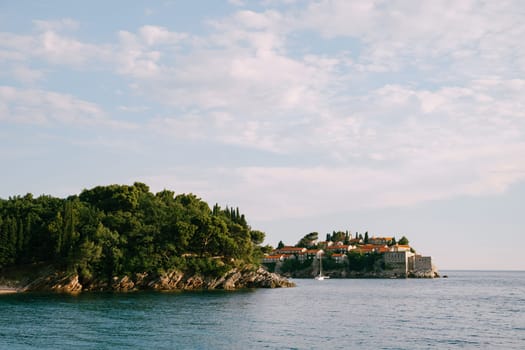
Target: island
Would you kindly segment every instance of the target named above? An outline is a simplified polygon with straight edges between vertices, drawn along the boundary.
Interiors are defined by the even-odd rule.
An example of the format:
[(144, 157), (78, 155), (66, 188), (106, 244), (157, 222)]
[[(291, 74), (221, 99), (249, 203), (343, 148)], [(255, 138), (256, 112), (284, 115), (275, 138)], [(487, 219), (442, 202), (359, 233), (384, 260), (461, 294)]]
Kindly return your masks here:
[(326, 235), (326, 240), (318, 241), (318, 232), (312, 232), (306, 235), (294, 246), (285, 245), (281, 240), (276, 248), (264, 256), (263, 263), (269, 271), (276, 272), (288, 277), (301, 278), (311, 278), (321, 275), (332, 278), (429, 278), (440, 277), (437, 268), (433, 265), (431, 257), (418, 254), (414, 248), (410, 246), (407, 237), (403, 236), (397, 241), (395, 237), (373, 236), (369, 237), (369, 233), (360, 234), (356, 231), (355, 236), (348, 231), (334, 231)]
[(43, 291), (73, 293), (88, 291), (112, 291), (119, 292), (145, 290), (168, 291), (292, 287), (293, 283), (260, 265), (261, 259), (270, 248), (261, 246), (265, 236), (263, 232), (252, 229), (238, 208), (222, 208), (217, 204), (212, 207), (193, 194), (176, 194), (168, 189), (153, 194), (147, 185), (139, 182), (130, 185), (98, 186), (65, 198), (42, 195), (36, 198), (31, 194), (0, 199), (0, 293), (31, 291)]

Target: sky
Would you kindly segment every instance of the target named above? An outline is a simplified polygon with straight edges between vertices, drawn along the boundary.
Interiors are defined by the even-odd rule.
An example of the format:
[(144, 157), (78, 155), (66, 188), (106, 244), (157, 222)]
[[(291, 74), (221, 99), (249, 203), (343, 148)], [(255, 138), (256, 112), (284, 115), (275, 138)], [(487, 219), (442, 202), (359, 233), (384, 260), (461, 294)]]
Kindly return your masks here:
[(240, 208), (253, 228), (266, 232), (266, 243), (274, 245), (280, 240), (293, 245), (308, 232), (319, 231), (321, 238), (334, 230), (368, 233), (372, 236), (406, 236), (419, 253), (432, 256), (438, 269), (498, 269), (525, 270), (525, 216), (522, 208), (525, 196), (525, 28), (525, 3), (521, 1), (381, 1), (322, 0), (106, 1), (4, 1), (0, 1), (0, 198), (29, 193), (64, 197), (98, 185), (146, 183), (154, 192), (169, 188), (177, 193), (194, 193), (208, 203)]

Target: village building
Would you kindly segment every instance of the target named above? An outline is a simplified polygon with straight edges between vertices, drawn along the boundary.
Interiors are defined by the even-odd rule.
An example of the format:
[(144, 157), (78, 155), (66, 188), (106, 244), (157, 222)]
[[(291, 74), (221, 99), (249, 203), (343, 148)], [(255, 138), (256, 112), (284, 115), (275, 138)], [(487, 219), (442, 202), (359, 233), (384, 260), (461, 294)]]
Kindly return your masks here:
[(307, 249), (302, 247), (286, 246), (283, 247), (275, 250), (274, 249), (274, 254), (298, 254), (306, 251)]
[(307, 261), (318, 260), (324, 257), (325, 252), (328, 253), (329, 258), (339, 264), (344, 264), (344, 262), (349, 260), (349, 254), (380, 254), (384, 264), (384, 275), (390, 277), (422, 277), (433, 276), (435, 269), (432, 264), (432, 260), (430, 256), (422, 256), (418, 254), (408, 245), (396, 244), (389, 246), (393, 238), (389, 237), (372, 237), (368, 244), (345, 244), (342, 242), (323, 241), (318, 243), (318, 248), (312, 248), (308, 249), (303, 247), (287, 246), (277, 249), (262, 259), (263, 264), (276, 263), (275, 270), (276, 272), (286, 260), (295, 259), (302, 263)]
[(307, 250), (297, 254), (298, 260), (302, 262), (312, 259), (319, 259), (324, 253), (325, 252), (321, 249), (309, 249)]
[(338, 244), (334, 245), (332, 245), (326, 248), (327, 252), (338, 253), (346, 253), (356, 247), (354, 247), (350, 245)]
[(296, 258), (295, 255), (291, 254), (275, 254), (271, 255), (268, 255), (264, 257), (263, 256), (262, 262), (265, 263), (276, 263), (281, 262), (285, 260), (291, 259), (295, 259)]
[(359, 238), (354, 238), (349, 240), (349, 244), (353, 245), (362, 244), (363, 242), (363, 240)]
[(404, 245), (396, 244), (390, 247), (390, 251), (395, 252), (407, 251), (411, 251), (411, 247), (408, 245)]
[(425, 272), (432, 271), (432, 263), (431, 258), (432, 257), (428, 256), (415, 255), (413, 258), (414, 262), (413, 270), (416, 272)]
[(409, 270), (413, 270), (413, 259), (409, 259), (414, 256), (414, 253), (410, 252), (410, 250), (405, 250), (401, 251), (389, 251), (384, 253), (383, 256), (386, 269), (390, 271), (395, 275), (402, 276), (407, 276), (409, 271)]
[(275, 263), (279, 262), (283, 260), (283, 255), (281, 254), (277, 254), (273, 255), (267, 255), (263, 257), (262, 262), (263, 263)]
[(317, 243), (318, 247), (323, 248), (321, 249), (325, 249), (330, 246), (334, 244), (332, 241), (322, 241)]
[(336, 253), (332, 254), (332, 259), (334, 259), (336, 263), (342, 264), (343, 263), (347, 260), (348, 260), (348, 258), (347, 254), (339, 253)]
[(388, 245), (392, 243), (394, 238), (392, 237), (376, 237), (372, 236), (374, 237), (369, 238), (368, 243), (378, 245)]
[(363, 254), (376, 253), (383, 253), (390, 250), (389, 249), (386, 245), (367, 244), (363, 244), (365, 245), (360, 245), (356, 247), (352, 251)]

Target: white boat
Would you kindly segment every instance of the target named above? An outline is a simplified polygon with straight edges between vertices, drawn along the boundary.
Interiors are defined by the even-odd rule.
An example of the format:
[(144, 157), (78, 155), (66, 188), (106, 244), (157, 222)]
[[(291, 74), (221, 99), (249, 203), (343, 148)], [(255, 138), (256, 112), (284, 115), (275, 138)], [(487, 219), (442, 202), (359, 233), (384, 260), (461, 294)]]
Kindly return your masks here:
[(322, 280), (327, 279), (330, 277), (328, 276), (324, 276), (322, 272), (322, 254), (319, 254), (319, 258), (318, 256), (319, 262), (319, 274), (314, 278), (317, 280)]

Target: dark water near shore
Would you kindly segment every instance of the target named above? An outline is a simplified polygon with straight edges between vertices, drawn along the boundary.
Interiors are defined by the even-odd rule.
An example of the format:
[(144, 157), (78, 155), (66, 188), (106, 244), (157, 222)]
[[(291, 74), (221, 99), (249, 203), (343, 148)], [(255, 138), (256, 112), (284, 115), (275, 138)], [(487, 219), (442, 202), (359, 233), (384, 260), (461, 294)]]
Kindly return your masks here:
[(525, 349), (525, 272), (447, 271), (448, 279), (412, 280), (296, 280), (297, 288), (268, 290), (253, 290), (237, 292), (179, 293), (85, 294), (76, 297), (64, 295), (36, 294), (0, 295), (0, 349), (266, 349), (479, 349)]

